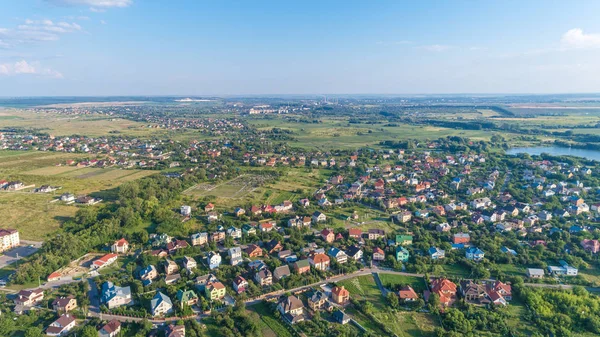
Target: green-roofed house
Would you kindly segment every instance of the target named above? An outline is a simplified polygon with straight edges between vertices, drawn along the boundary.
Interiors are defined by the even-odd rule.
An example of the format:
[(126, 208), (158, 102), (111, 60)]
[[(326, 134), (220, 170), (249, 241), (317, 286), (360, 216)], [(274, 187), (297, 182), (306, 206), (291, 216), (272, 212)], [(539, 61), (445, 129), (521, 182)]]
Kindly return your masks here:
[(411, 245), (413, 242), (413, 236), (411, 235), (396, 235), (396, 241), (395, 239), (396, 245)]
[(300, 260), (295, 262), (293, 265), (293, 269), (299, 274), (301, 274), (306, 273), (310, 271), (310, 264), (308, 260), (306, 259), (302, 260)]
[(251, 224), (244, 224), (242, 227), (242, 233), (247, 236), (252, 235), (256, 235), (256, 229), (255, 227), (250, 225)]
[(407, 249), (401, 246), (397, 246), (396, 249), (396, 257), (397, 261), (402, 262), (407, 262), (409, 258), (409, 253)]
[(179, 289), (176, 296), (182, 308), (184, 304), (190, 306), (191, 306), (197, 303), (198, 299), (198, 297), (196, 293), (192, 290), (184, 290), (186, 291)]

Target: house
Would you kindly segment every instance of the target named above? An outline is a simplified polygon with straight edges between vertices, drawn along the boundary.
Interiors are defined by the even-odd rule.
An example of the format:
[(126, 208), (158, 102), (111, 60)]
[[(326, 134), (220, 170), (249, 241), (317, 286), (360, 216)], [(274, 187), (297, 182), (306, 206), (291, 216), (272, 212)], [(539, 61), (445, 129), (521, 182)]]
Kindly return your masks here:
[(173, 260), (167, 259), (162, 263), (164, 270), (165, 274), (169, 275), (172, 274), (176, 273), (179, 269), (179, 267)]
[(514, 250), (505, 246), (501, 247), (501, 249), (502, 253), (508, 253), (514, 256), (518, 255), (516, 254), (518, 253)]
[(281, 251), (283, 248), (283, 246), (279, 240), (274, 239), (266, 243), (266, 248), (269, 254), (272, 254)]
[(405, 212), (401, 212), (392, 216), (392, 219), (401, 223), (405, 223), (409, 222), (412, 218), (412, 213), (409, 211), (403, 211)]
[(598, 240), (585, 239), (580, 242), (580, 243), (582, 247), (584, 250), (593, 254), (600, 252), (600, 241)]
[(101, 303), (106, 305), (110, 309), (122, 306), (131, 304), (132, 302), (131, 290), (129, 286), (123, 287), (115, 286), (112, 282), (108, 281), (103, 283), (101, 289)]
[(228, 254), (230, 258), (230, 263), (232, 266), (236, 266), (242, 263), (243, 261), (241, 248), (239, 247), (233, 247), (228, 250)]
[(479, 261), (483, 260), (484, 256), (485, 255), (483, 251), (476, 247), (470, 247), (466, 249), (465, 256), (468, 260)]
[(249, 224), (244, 224), (242, 227), (242, 233), (247, 236), (254, 235), (256, 235), (256, 228), (253, 226)]
[(123, 238), (119, 240), (114, 242), (112, 246), (111, 247), (111, 253), (124, 254), (129, 250), (129, 244), (127, 240)]
[(236, 207), (234, 211), (234, 213), (236, 217), (240, 217), (246, 213), (244, 209), (240, 207)]
[(98, 336), (101, 337), (117, 337), (121, 331), (121, 323), (117, 320), (113, 319), (101, 328), (98, 332)]
[(317, 211), (315, 212), (314, 212), (312, 216), (312, 220), (313, 224), (316, 224), (325, 222), (327, 219), (325, 214), (321, 212)]
[(227, 236), (228, 236), (234, 239), (240, 239), (242, 236), (242, 230), (234, 226), (230, 226), (226, 231)]
[(259, 257), (263, 256), (263, 251), (261, 248), (254, 244), (249, 244), (245, 250), (245, 254), (246, 252), (250, 258)]
[(0, 229), (0, 253), (6, 251), (15, 247), (19, 246), (20, 244), (19, 232), (17, 230), (13, 229)]
[(362, 230), (361, 230), (357, 228), (350, 228), (348, 231), (348, 236), (349, 238), (358, 239), (362, 238)]
[(435, 247), (430, 247), (429, 251), (428, 249), (429, 256), (430, 254), (431, 259), (436, 260), (445, 258), (445, 251), (439, 248)]
[(344, 312), (340, 310), (335, 310), (332, 316), (335, 321), (343, 325), (348, 323), (349, 321), (350, 323), (351, 318), (350, 316), (345, 314)]
[(278, 299), (277, 309), (281, 314), (284, 320), (291, 324), (303, 321), (304, 319), (304, 306), (301, 300), (295, 296), (291, 295), (289, 296), (281, 296), (279, 300)]
[(460, 282), (460, 291), (463, 298), (468, 302), (476, 304), (489, 304), (490, 302), (487, 295), (486, 288), (484, 285), (476, 283), (471, 280), (464, 280)]
[(495, 281), (491, 281), (486, 284), (486, 287), (488, 295), (495, 292), (502, 296), (505, 300), (510, 301), (512, 300), (512, 288), (510, 284), (507, 284), (497, 280)]
[(53, 310), (60, 312), (66, 313), (76, 308), (77, 308), (77, 301), (73, 295), (70, 295), (66, 297), (59, 297), (55, 299), (52, 303)]
[(209, 241), (219, 243), (224, 241), (226, 237), (226, 235), (225, 231), (220, 230), (216, 230), (218, 231), (212, 232), (209, 236)]
[(360, 260), (363, 256), (363, 252), (358, 246), (354, 245), (351, 245), (346, 251), (346, 255), (350, 258), (356, 261)]
[(185, 256), (184, 256), (183, 260), (183, 264), (184, 268), (190, 272), (192, 272), (193, 269), (197, 268), (197, 263), (195, 259), (191, 257)]
[(418, 299), (418, 295), (411, 286), (407, 285), (401, 288), (398, 293), (400, 301), (405, 302), (413, 302), (417, 300)]
[(301, 274), (308, 273), (310, 270), (310, 264), (308, 260), (306, 259), (302, 260), (300, 260), (293, 263), (293, 269), (297, 272), (295, 273)]
[(385, 231), (381, 229), (369, 229), (368, 232), (368, 239), (370, 240), (374, 240), (385, 237)]
[(192, 212), (191, 206), (184, 205), (180, 207), (180, 214), (185, 217), (187, 217), (191, 216), (191, 212)]
[(244, 292), (245, 292), (248, 287), (248, 283), (245, 278), (241, 277), (243, 276), (237, 275), (233, 281), (233, 288), (236, 292), (236, 293), (240, 294)]
[(185, 290), (179, 289), (177, 292), (176, 297), (182, 309), (184, 305), (190, 306), (195, 305), (198, 301), (198, 297), (196, 293), (192, 290)]
[(346, 290), (344, 286), (336, 286), (332, 288), (331, 292), (332, 296), (332, 300), (334, 303), (342, 305), (348, 303), (350, 298), (350, 294), (348, 290)]
[(329, 270), (330, 263), (330, 259), (326, 254), (322, 253), (311, 252), (309, 255), (309, 262), (311, 266), (318, 270), (325, 271)]
[(117, 255), (113, 253), (109, 253), (94, 261), (91, 266), (92, 269), (99, 269), (108, 266), (117, 261), (118, 255)]
[(181, 281), (181, 274), (171, 274), (173, 275), (169, 275), (165, 276), (165, 283), (168, 285), (177, 283), (180, 279)]
[(277, 281), (278, 281), (285, 277), (287, 277), (291, 275), (291, 271), (290, 270), (289, 265), (282, 265), (284, 266), (277, 267), (273, 272), (273, 276), (276, 282)]
[(221, 282), (217, 281), (215, 282), (209, 282), (206, 284), (205, 291), (206, 297), (211, 300), (220, 300), (224, 298), (226, 294), (226, 288)]
[(152, 299), (150, 304), (151, 312), (153, 317), (165, 315), (173, 312), (173, 305), (170, 298), (166, 295), (159, 291), (158, 291)]
[(57, 281), (61, 279), (62, 278), (62, 274), (58, 272), (53, 272), (47, 277), (47, 281), (50, 282)]
[(175, 253), (177, 250), (182, 249), (189, 247), (189, 244), (184, 240), (179, 240), (177, 239), (167, 243), (167, 249), (169, 252), (171, 254)]
[(324, 307), (327, 300), (327, 295), (326, 295), (321, 291), (316, 290), (318, 291), (313, 291), (312, 295), (308, 296), (308, 300), (307, 301), (310, 309), (314, 311), (318, 311)]
[(204, 207), (204, 211), (208, 213), (209, 212), (213, 211), (215, 207), (214, 204), (210, 203), (209, 203)]
[(265, 222), (261, 222), (258, 227), (261, 232), (268, 232), (272, 231), (275, 227), (275, 223), (271, 221), (267, 221)]
[(191, 241), (193, 246), (197, 246), (205, 244), (208, 242), (208, 233), (204, 232), (200, 233), (192, 234), (191, 237)]
[(536, 279), (543, 278), (545, 275), (545, 273), (543, 269), (532, 268), (528, 268), (527, 271), (527, 276), (530, 278), (538, 278)]
[(70, 330), (74, 328), (76, 324), (76, 320), (74, 316), (67, 314), (62, 314), (57, 320), (50, 324), (46, 330), (46, 335), (51, 336), (63, 336), (68, 334)]
[(263, 268), (265, 269), (260, 270), (256, 273), (254, 278), (258, 285), (263, 286), (267, 286), (272, 285), (273, 280), (273, 276), (271, 272), (267, 268)]
[(178, 325), (170, 324), (165, 330), (165, 337), (185, 337), (185, 325)]
[[(145, 268), (141, 270), (139, 274), (140, 276), (140, 280), (145, 281), (151, 281), (158, 277), (158, 273), (156, 269), (153, 265), (150, 265)], [(152, 282), (147, 282), (150, 283)]]
[(465, 244), (470, 242), (470, 234), (468, 233), (457, 233), (453, 235), (453, 243), (456, 244)]
[(199, 276), (195, 278), (195, 283), (196, 287), (199, 292), (205, 292), (206, 285), (210, 282), (216, 282), (219, 280), (212, 274), (207, 274), (205, 275)]
[[(445, 278), (437, 278), (439, 279), (434, 279), (431, 283), (430, 287), (431, 291), (430, 292), (438, 295), (440, 299), (440, 303), (444, 306), (450, 306), (456, 301), (457, 285)], [(429, 296), (425, 296), (427, 301)]]
[(221, 259), (222, 261), (220, 254), (216, 252), (209, 252), (206, 258), (208, 266), (209, 264), (209, 269), (215, 269), (219, 267), (221, 263)]
[(411, 235), (404, 235), (398, 234), (400, 235), (396, 235), (395, 244), (398, 245), (411, 245), (413, 242), (413, 236)]
[(328, 243), (333, 243), (333, 242), (335, 239), (335, 234), (332, 229), (324, 229), (323, 231), (322, 229), (321, 235), (322, 239)]
[(19, 291), (19, 292), (14, 300), (15, 305), (26, 307), (30, 307), (39, 304), (44, 298), (44, 293), (43, 289), (36, 289), (32, 290), (23, 290)]
[(331, 257), (335, 259), (338, 264), (343, 264), (347, 262), (348, 257), (345, 252), (335, 247), (331, 247), (328, 251), (327, 254)]
[(375, 247), (373, 250), (373, 255), (372, 259), (375, 261), (384, 261), (385, 259), (385, 252), (379, 247)]
[(409, 253), (407, 249), (401, 246), (397, 246), (395, 252), (397, 261), (400, 262), (407, 262), (409, 258)]
[(211, 211), (212, 212), (208, 212), (207, 217), (207, 221), (210, 223), (212, 223), (219, 220), (219, 214), (217, 212)]

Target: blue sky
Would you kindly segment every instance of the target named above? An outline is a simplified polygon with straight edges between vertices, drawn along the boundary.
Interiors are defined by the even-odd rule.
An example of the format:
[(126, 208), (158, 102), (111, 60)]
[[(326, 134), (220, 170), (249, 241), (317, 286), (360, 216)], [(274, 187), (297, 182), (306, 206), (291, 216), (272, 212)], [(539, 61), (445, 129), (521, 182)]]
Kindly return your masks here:
[(330, 94), (501, 93), (541, 93), (600, 92), (600, 1), (428, 1), (424, 2), (382, 1), (197, 1), (175, 0), (0, 0), (0, 96), (79, 95), (225, 95), (248, 94)]

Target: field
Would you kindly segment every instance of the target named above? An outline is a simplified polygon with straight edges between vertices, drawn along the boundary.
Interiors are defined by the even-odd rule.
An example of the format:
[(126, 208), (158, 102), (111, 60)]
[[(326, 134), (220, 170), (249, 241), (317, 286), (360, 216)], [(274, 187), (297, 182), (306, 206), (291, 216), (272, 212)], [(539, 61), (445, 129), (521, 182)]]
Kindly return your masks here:
[(37, 113), (13, 109), (7, 109), (0, 112), (0, 127), (7, 127), (30, 128), (36, 129), (54, 136), (60, 136), (83, 135), (92, 137), (118, 133), (134, 136), (150, 136), (155, 130), (149, 128), (143, 123), (123, 119), (100, 115), (71, 116), (52, 113)]
[[(243, 204), (278, 204), (286, 200), (297, 201), (300, 196), (314, 191), (328, 176), (329, 170), (325, 169), (316, 169), (290, 168), (285, 170), (285, 174), (278, 178), (271, 175), (257, 175), (252, 171), (244, 172), (239, 176), (228, 181), (213, 184), (209, 183), (205, 183), (199, 184), (185, 191), (184, 194), (196, 199), (206, 197), (217, 204), (218, 209), (229, 210), (233, 207), (239, 206)], [(274, 169), (265, 167), (260, 170), (264, 172), (274, 171)], [(294, 193), (298, 190), (302, 190), (306, 193)]]
[(385, 306), (384, 298), (374, 279), (372, 275), (366, 275), (339, 282), (338, 281), (338, 285), (343, 286), (350, 292), (352, 298), (370, 301), (377, 309), (383, 309)]
[(65, 160), (81, 158), (82, 155), (50, 152), (23, 151), (0, 151), (0, 179), (13, 180), (20, 180), (26, 185), (35, 184), (36, 188), (42, 185), (61, 186), (59, 190), (49, 193), (32, 193), (28, 190), (12, 192), (0, 192), (0, 215), (3, 219), (1, 227), (19, 229), (22, 239), (41, 240), (48, 234), (59, 228), (61, 223), (74, 216), (77, 210), (77, 206), (71, 206), (60, 203), (50, 203), (59, 195), (67, 192), (79, 195), (90, 194), (108, 201), (115, 197), (115, 188), (124, 183), (156, 173), (156, 171), (144, 170), (126, 170), (115, 168), (79, 168), (68, 166), (55, 166)]
[(253, 125), (259, 129), (265, 130), (276, 128), (290, 130), (298, 141), (292, 144), (299, 147), (323, 150), (332, 149), (344, 149), (368, 146), (377, 147), (381, 140), (401, 140), (410, 138), (420, 140), (431, 140), (449, 136), (463, 136), (478, 140), (489, 140), (492, 135), (490, 132), (478, 130), (459, 130), (448, 128), (428, 126), (418, 126), (403, 124), (396, 126), (387, 126), (383, 123), (369, 124), (349, 124), (346, 117), (336, 118), (328, 117), (322, 119), (322, 123), (316, 124), (299, 123), (284, 120), (279, 118), (273, 119), (248, 119), (249, 124)]
[(416, 312), (400, 312), (378, 311), (374, 314), (381, 322), (385, 322), (395, 334), (401, 337), (419, 337), (434, 336), (434, 329), (439, 326), (439, 322), (431, 314)]
[(248, 308), (250, 310), (256, 312), (260, 316), (263, 336), (292, 337), (292, 335), (285, 323), (280, 320), (276, 319), (270, 309), (265, 303), (259, 303)]

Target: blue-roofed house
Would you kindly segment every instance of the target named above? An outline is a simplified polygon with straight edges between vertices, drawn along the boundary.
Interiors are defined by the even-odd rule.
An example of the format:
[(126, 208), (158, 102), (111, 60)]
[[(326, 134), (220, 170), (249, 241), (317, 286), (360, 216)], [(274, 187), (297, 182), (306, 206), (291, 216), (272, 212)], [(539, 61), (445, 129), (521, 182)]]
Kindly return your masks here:
[(508, 253), (514, 256), (517, 256), (517, 252), (516, 251), (505, 246), (501, 248), (501, 251), (504, 253)]
[(337, 262), (337, 263), (342, 264), (346, 263), (348, 258), (347, 254), (343, 251), (335, 247), (331, 247), (328, 251), (327, 253), (330, 257), (334, 258)]
[(569, 228), (569, 233), (573, 234), (575, 233), (579, 233), (585, 231), (585, 228), (581, 226), (575, 225), (574, 225)]
[(458, 243), (454, 244), (451, 244), (451, 249), (454, 250), (463, 249), (465, 248), (465, 244), (463, 243)]
[(153, 317), (164, 315), (173, 312), (173, 305), (171, 299), (166, 295), (161, 292), (157, 292), (155, 296), (151, 299), (151, 312)]
[(112, 282), (108, 281), (103, 283), (101, 289), (101, 303), (105, 304), (109, 309), (115, 308), (124, 305), (128, 305), (132, 303), (131, 291), (130, 287), (123, 287), (115, 286)]
[(435, 247), (430, 247), (432, 248), (429, 248), (428, 252), (430, 256), (433, 260), (436, 260), (445, 258), (445, 251), (439, 248)]
[(485, 253), (480, 249), (476, 247), (469, 247), (466, 251), (465, 255), (467, 259), (475, 261), (479, 261), (483, 260)]

